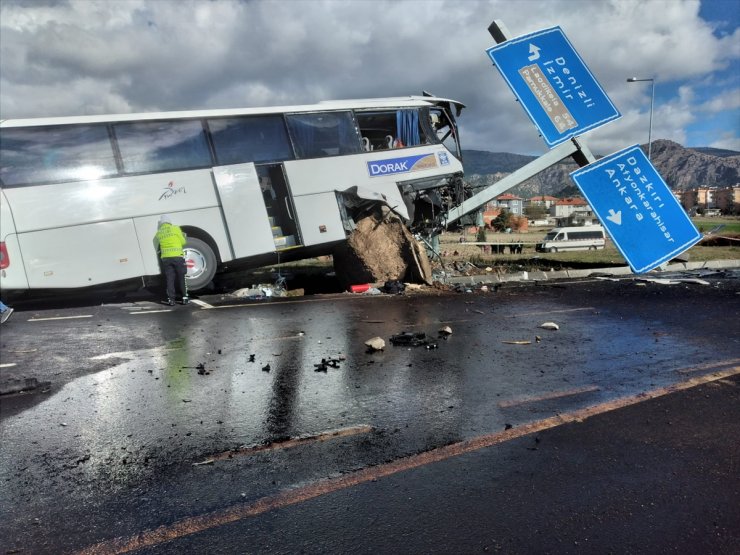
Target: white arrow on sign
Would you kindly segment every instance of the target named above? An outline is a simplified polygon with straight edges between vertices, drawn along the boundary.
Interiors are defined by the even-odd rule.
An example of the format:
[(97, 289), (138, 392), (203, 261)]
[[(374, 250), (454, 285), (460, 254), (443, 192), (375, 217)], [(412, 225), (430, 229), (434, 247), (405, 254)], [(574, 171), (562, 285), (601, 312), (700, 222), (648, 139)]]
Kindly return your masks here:
[(541, 49), (535, 45), (530, 43), (529, 48), (530, 56), (528, 57), (529, 61), (533, 61), (537, 60), (540, 56), (539, 52), (540, 52)]
[(615, 213), (614, 209), (609, 209), (609, 214), (606, 219), (609, 220), (618, 225), (621, 225), (621, 210)]

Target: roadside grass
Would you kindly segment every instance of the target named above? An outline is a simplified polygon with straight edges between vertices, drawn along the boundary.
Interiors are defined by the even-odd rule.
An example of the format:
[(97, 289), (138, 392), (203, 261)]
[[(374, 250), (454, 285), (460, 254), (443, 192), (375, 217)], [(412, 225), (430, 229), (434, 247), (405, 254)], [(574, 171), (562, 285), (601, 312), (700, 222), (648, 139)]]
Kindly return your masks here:
[(724, 226), (717, 232), (720, 234), (740, 234), (740, 217), (732, 217), (727, 216), (723, 217), (698, 217), (692, 218), (692, 221), (699, 231), (703, 233), (707, 232), (719, 226)]

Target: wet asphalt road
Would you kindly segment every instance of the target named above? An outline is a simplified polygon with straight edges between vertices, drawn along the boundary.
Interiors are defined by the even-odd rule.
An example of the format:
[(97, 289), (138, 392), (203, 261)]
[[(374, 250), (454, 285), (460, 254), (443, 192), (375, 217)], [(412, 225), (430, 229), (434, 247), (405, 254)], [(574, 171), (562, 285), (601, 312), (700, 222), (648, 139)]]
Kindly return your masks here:
[[(740, 517), (738, 372), (740, 368), (740, 281), (731, 273), (703, 277), (710, 285), (587, 280), (539, 285), (507, 284), (495, 293), (354, 297), (346, 294), (239, 304), (218, 296), (201, 298), (204, 304), (168, 309), (147, 301), (18, 311), (2, 330), (2, 384), (29, 377), (48, 383), (29, 395), (0, 397), (2, 450), (0, 454), (0, 552), (70, 553), (97, 545), (95, 552), (198, 553), (361, 553), (594, 552), (682, 552), (687, 545), (705, 552), (736, 553)], [(436, 348), (387, 346), (383, 352), (365, 353), (364, 341), (376, 335), (388, 339), (402, 331), (424, 332)], [(666, 392), (691, 379), (708, 383), (617, 409), (624, 398), (639, 401), (646, 392)], [(436, 337), (443, 324), (454, 330), (447, 340)], [(315, 365), (332, 358), (342, 360), (323, 371)], [(559, 324), (557, 332), (539, 328), (545, 320)], [(570, 423), (564, 415), (575, 414), (584, 424)]]

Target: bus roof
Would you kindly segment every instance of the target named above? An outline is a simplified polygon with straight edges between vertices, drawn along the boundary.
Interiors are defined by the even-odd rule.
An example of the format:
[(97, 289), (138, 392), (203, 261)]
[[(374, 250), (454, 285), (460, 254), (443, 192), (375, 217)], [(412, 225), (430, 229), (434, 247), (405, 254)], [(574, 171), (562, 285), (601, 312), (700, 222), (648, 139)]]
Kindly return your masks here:
[(201, 118), (284, 113), (311, 112), (329, 110), (400, 108), (407, 108), (425, 106), (432, 106), (448, 103), (455, 106), (458, 112), (465, 106), (461, 103), (453, 100), (428, 96), (407, 96), (367, 99), (355, 99), (322, 101), (316, 104), (285, 106), (198, 110), (118, 114), (113, 114), (16, 119), (0, 120), (0, 128), (28, 127), (54, 125), (85, 124), (102, 123), (128, 121)]

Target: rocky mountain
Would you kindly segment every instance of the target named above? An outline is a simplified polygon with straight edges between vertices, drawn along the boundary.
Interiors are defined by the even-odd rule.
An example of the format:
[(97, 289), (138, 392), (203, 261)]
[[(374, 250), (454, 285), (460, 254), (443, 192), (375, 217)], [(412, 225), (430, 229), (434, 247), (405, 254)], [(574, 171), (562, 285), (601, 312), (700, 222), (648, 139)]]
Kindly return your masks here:
[[(740, 184), (740, 152), (709, 148), (686, 148), (677, 143), (667, 140), (657, 140), (652, 143), (651, 160), (670, 188), (684, 190), (699, 186), (732, 186)], [(463, 150), (463, 158), (467, 181), (474, 187), (481, 187), (495, 183), (504, 176), (532, 161), (536, 157), (506, 153), (497, 153), (473, 150)], [(523, 197), (529, 197), (542, 194), (546, 195), (561, 196), (572, 194), (574, 184), (570, 178), (569, 173), (577, 169), (577, 165), (569, 159), (562, 163), (554, 165), (533, 178), (508, 191)], [(642, 149), (647, 153), (647, 147), (643, 144)]]

